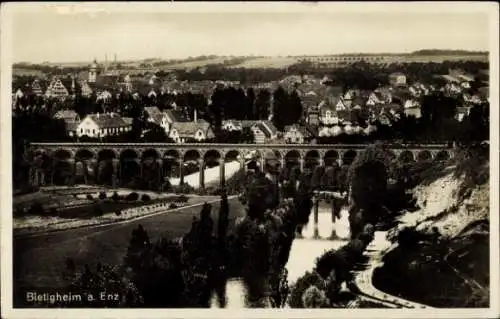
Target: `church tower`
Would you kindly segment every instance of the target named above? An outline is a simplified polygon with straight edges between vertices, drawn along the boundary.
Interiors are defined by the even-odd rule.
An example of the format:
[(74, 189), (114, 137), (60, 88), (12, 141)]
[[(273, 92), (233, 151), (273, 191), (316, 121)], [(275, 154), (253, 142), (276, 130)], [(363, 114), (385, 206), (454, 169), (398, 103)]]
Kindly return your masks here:
[(89, 75), (88, 82), (90, 83), (94, 83), (96, 82), (97, 72), (97, 63), (95, 59), (93, 63), (90, 67), (89, 71)]

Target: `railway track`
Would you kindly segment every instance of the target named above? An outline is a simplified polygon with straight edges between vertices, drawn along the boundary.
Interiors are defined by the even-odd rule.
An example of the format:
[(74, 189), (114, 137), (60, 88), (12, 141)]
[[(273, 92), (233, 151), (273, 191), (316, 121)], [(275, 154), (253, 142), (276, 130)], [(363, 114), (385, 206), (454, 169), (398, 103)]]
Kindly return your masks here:
[(422, 309), (432, 309), (433, 307), (404, 299), (400, 297), (389, 294), (382, 291), (373, 286), (372, 280), (374, 271), (378, 268), (383, 265), (382, 259), (385, 249), (390, 247), (391, 243), (386, 240), (386, 232), (378, 232), (375, 238), (366, 249), (363, 256), (364, 260), (356, 264), (352, 272), (354, 276), (353, 289), (360, 299), (378, 304), (384, 307), (395, 308)]

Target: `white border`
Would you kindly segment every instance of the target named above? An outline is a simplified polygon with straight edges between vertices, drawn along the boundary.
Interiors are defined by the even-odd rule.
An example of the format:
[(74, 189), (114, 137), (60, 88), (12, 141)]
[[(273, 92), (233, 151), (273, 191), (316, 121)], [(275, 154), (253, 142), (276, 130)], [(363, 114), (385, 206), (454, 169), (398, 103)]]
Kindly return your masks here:
[[(1, 220), (1, 284), (2, 316), (9, 318), (102, 318), (106, 317), (129, 318), (143, 317), (154, 318), (215, 318), (251, 317), (256, 318), (329, 318), (335, 316), (350, 318), (421, 318), (425, 317), (440, 318), (474, 318), (485, 317), (494, 318), (500, 316), (498, 305), (500, 284), (499, 277), (499, 176), (499, 73), (499, 19), (497, 3), (447, 2), (401, 2), (355, 3), (351, 2), (323, 3), (288, 3), (250, 2), (228, 3), (223, 2), (183, 3), (90, 3), (3, 3), (1, 9), (1, 80), (0, 137), (2, 150), (0, 160)], [(264, 12), (305, 12), (315, 13), (332, 11), (345, 13), (352, 12), (388, 12), (392, 13), (405, 12), (454, 12), (458, 13), (485, 12), (489, 14), (490, 28), (490, 137), (490, 187), (490, 243), (491, 307), (487, 309), (446, 309), (420, 310), (345, 309), (305, 310), (243, 310), (235, 311), (216, 309), (205, 310), (195, 309), (82, 309), (12, 309), (12, 220), (11, 216), (12, 198), (11, 180), (12, 176), (11, 131), (11, 53), (11, 13), (16, 10), (36, 10), (56, 6), (61, 13), (100, 12), (104, 11), (125, 12), (135, 12), (139, 11), (154, 12), (162, 11), (173, 12), (235, 12), (239, 11)]]

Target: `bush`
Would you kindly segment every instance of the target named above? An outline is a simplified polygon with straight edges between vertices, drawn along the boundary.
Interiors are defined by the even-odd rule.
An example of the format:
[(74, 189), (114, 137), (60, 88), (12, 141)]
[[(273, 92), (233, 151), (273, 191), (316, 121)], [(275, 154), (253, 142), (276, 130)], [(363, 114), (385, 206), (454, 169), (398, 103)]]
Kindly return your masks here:
[(135, 192), (131, 192), (133, 193), (128, 194), (125, 199), (128, 201), (137, 201), (139, 199), (139, 195)]
[(111, 198), (113, 201), (117, 201), (121, 198), (120, 197), (117, 192), (114, 192)]
[(189, 198), (188, 197), (184, 195), (180, 195), (178, 198), (178, 201), (182, 203), (186, 203), (187, 202)]
[(103, 200), (107, 198), (107, 196), (105, 192), (100, 192), (99, 197), (100, 200)]
[(169, 209), (173, 209), (178, 208), (178, 205), (174, 203), (170, 203), (169, 205)]
[(122, 213), (121, 210), (117, 210), (115, 213), (116, 216), (121, 216)]
[(93, 200), (93, 196), (91, 194), (87, 194), (86, 198), (89, 200)]
[(147, 194), (143, 194), (141, 198), (142, 200), (142, 201), (146, 202), (151, 200), (150, 196)]

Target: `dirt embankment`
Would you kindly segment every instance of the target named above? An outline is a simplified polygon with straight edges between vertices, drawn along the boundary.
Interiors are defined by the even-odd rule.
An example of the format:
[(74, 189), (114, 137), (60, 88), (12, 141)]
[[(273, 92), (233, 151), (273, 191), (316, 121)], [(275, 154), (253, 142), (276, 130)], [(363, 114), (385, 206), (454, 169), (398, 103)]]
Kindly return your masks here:
[[(375, 271), (373, 281), (374, 285), (381, 290), (406, 299), (436, 307), (489, 307), (489, 179), (479, 184), (468, 184), (466, 178), (456, 176), (454, 167), (449, 167), (447, 173), (430, 184), (419, 186), (412, 191), (420, 208), (417, 212), (403, 214), (398, 220), (397, 226), (390, 231), (388, 236), (395, 244), (384, 256), (384, 266)], [(490, 167), (486, 164), (476, 170), (488, 171)]]

